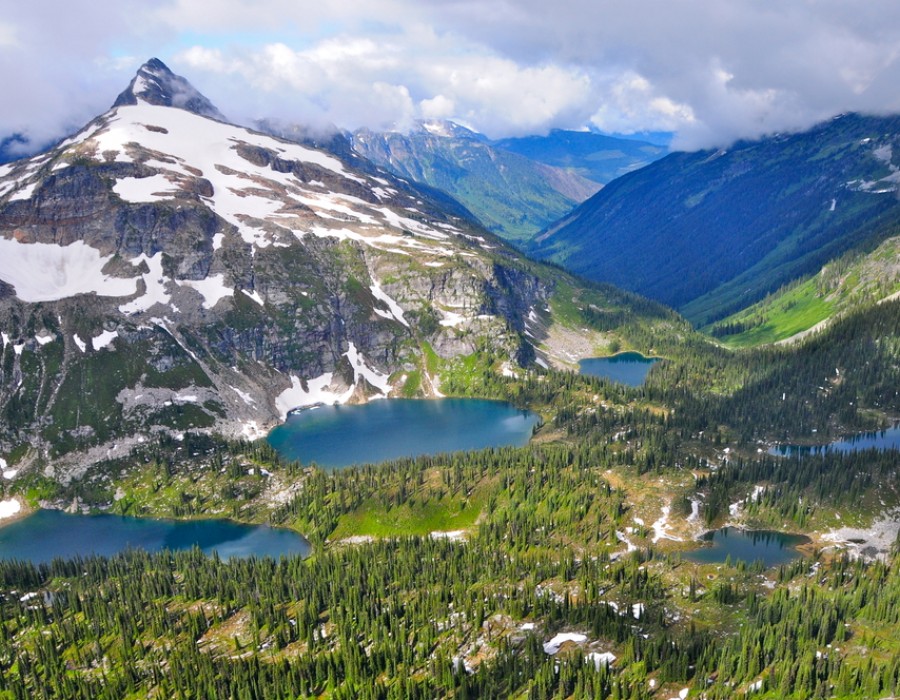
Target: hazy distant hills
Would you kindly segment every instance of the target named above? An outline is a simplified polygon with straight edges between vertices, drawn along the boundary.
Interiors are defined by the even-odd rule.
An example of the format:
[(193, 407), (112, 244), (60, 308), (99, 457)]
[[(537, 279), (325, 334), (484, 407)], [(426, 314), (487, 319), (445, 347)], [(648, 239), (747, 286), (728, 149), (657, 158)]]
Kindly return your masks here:
[(569, 170), (548, 165), (495, 146), (482, 136), (451, 122), (424, 122), (408, 133), (359, 130), (352, 135), (352, 147), (355, 152), (398, 176), (442, 190), (461, 202), (491, 231), (509, 240), (524, 240), (563, 215), (600, 189), (600, 184)]
[(608, 282), (672, 305), (700, 325), (718, 320), (745, 307), (796, 278), (817, 272), (824, 264), (850, 250), (868, 251), (896, 232), (900, 219), (900, 117), (844, 115), (804, 132), (738, 143), (726, 150), (675, 153), (616, 180), (536, 238), (529, 250), (539, 257), (555, 261), (588, 278)]
[(509, 240), (522, 241), (566, 214), (617, 176), (641, 167), (663, 156), (667, 151), (664, 146), (589, 132), (554, 130), (547, 134), (493, 141), (450, 121), (422, 122), (408, 133), (358, 130), (351, 136), (354, 151), (398, 175), (445, 191), (466, 206), (489, 230)]
[(532, 160), (564, 169), (601, 184), (605, 184), (627, 173), (641, 168), (666, 155), (668, 150), (665, 146), (641, 140), (635, 140), (611, 136), (588, 131), (575, 131), (556, 129), (544, 136), (537, 135), (499, 140), (492, 144), (497, 148), (519, 154)]

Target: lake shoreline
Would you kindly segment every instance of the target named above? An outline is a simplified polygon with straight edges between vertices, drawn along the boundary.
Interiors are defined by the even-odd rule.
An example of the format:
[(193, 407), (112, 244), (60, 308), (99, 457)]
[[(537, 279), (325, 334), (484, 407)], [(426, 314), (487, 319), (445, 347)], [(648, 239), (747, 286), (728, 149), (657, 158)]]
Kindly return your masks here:
[(227, 518), (187, 519), (125, 516), (113, 513), (68, 513), (58, 509), (43, 508), (33, 511), (10, 527), (0, 528), (0, 559), (21, 559), (43, 564), (57, 558), (70, 559), (76, 556), (112, 557), (130, 549), (141, 550), (150, 553), (162, 551), (183, 551), (198, 547), (208, 556), (218, 556), (224, 559), (248, 557), (309, 556), (313, 548), (308, 539), (292, 528), (260, 524), (247, 525)]

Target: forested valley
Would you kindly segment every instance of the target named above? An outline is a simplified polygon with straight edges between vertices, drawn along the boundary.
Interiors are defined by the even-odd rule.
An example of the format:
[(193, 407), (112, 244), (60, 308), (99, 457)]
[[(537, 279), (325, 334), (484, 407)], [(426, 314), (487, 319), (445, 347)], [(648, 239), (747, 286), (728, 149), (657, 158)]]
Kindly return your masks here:
[[(179, 517), (219, 516), (292, 528), (310, 540), (310, 557), (221, 559), (194, 552), (137, 552), (41, 564), (0, 562), (0, 698), (30, 698), (634, 698), (882, 698), (900, 693), (900, 560), (896, 545), (877, 557), (856, 556), (814, 535), (847, 523), (870, 526), (878, 513), (900, 505), (897, 450), (779, 456), (766, 451), (778, 442), (816, 443), (864, 430), (884, 428), (900, 417), (900, 301), (865, 308), (798, 345), (739, 351), (725, 350), (689, 332), (661, 335), (635, 324), (627, 343), (662, 358), (639, 389), (552, 369), (510, 379), (493, 372), (487, 356), (475, 376), (447, 387), (448, 393), (503, 399), (540, 412), (543, 423), (528, 446), (397, 460), (333, 471), (282, 461), (266, 443), (231, 442), (205, 433), (143, 446), (128, 458), (105, 461), (66, 486), (36, 476), (26, 485), (33, 498), (108, 507), (122, 514)], [(695, 563), (686, 555), (699, 532), (731, 522), (812, 535), (803, 557), (777, 567), (731, 559), (719, 564)], [(280, 502), (267, 501), (264, 470), (290, 490)]]

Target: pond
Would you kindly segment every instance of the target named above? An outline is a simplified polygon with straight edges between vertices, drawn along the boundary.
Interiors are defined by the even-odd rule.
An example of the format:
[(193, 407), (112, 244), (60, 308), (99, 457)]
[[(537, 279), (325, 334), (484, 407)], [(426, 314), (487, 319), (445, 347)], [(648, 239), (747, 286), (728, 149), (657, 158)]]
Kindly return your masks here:
[(822, 445), (782, 445), (773, 447), (769, 450), (770, 454), (782, 456), (813, 455), (830, 451), (845, 453), (870, 449), (893, 450), (900, 450), (900, 425), (896, 425), (891, 428), (882, 431), (863, 433)]
[(505, 402), (472, 399), (445, 398), (433, 400), (391, 399), (350, 406), (325, 406), (292, 413), (285, 423), (275, 428), (268, 436), (268, 441), (282, 458), (308, 464), (313, 462), (322, 467), (334, 469), (362, 463), (464, 450), (473, 450), (504, 446), (523, 446), (527, 444), (540, 418), (536, 414), (516, 408)]
[(182, 550), (197, 546), (208, 555), (215, 551), (223, 560), (233, 557), (306, 555), (311, 550), (308, 542), (298, 533), (286, 529), (245, 525), (226, 520), (203, 520), (181, 521), (129, 517), (107, 514), (88, 515), (70, 514), (53, 510), (41, 510), (0, 528), (0, 558), (27, 560), (36, 563), (48, 562), (55, 558), (96, 555), (110, 556), (130, 548), (155, 552), (163, 549)]
[(636, 352), (625, 352), (609, 357), (587, 358), (579, 362), (580, 374), (604, 378), (633, 387), (638, 387), (643, 384), (650, 369), (658, 360), (646, 357)]
[(724, 563), (729, 556), (735, 561), (740, 560), (750, 563), (761, 559), (766, 568), (785, 564), (803, 555), (795, 547), (811, 542), (806, 536), (763, 530), (745, 530), (733, 527), (726, 527), (705, 534), (701, 539), (704, 545), (684, 554), (685, 558), (700, 563)]

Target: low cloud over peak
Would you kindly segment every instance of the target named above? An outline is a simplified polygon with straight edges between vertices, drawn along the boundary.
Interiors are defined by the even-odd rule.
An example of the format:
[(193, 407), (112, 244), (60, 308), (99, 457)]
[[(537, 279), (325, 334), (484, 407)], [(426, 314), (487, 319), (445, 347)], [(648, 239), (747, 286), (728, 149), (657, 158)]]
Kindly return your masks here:
[(674, 131), (676, 148), (724, 145), (735, 139), (806, 127), (833, 114), (850, 111), (900, 112), (900, 7), (891, 0), (874, 0), (863, 6), (828, 0), (760, 4), (754, 0), (698, 0), (689, 4), (644, 0), (624, 5), (571, 0), (562, 6), (532, 0), (471, 2), (465, 1), (355, 0), (318, 7), (281, 0), (225, 0), (213, 7), (195, 0), (175, 0), (151, 6), (134, 1), (88, 3), (81, 0), (49, 11), (45, 2), (18, 4), (0, 20), (0, 68), (6, 77), (0, 137), (20, 132), (38, 143), (61, 136), (108, 107), (140, 64), (157, 54), (177, 72), (187, 77), (227, 115), (245, 122), (263, 118), (339, 127), (404, 128), (422, 118), (450, 118), (494, 137), (590, 126), (615, 132)]

